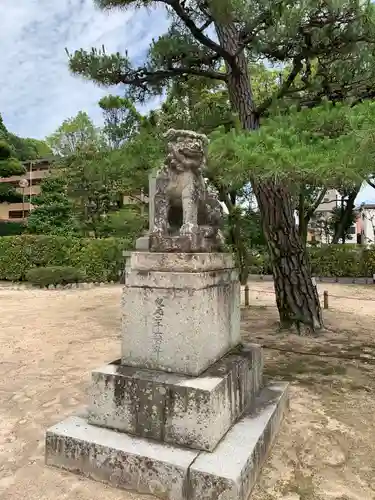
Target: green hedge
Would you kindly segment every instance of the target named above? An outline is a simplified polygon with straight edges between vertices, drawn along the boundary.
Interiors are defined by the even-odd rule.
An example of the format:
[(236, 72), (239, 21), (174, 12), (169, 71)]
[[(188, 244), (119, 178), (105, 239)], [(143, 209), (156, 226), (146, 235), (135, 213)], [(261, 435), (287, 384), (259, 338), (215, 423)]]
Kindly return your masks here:
[[(375, 272), (375, 245), (367, 248), (355, 245), (347, 245), (326, 245), (319, 247), (309, 247), (308, 250), (312, 275), (324, 277), (371, 277)], [(272, 270), (268, 254), (263, 249), (254, 252), (250, 259), (250, 274), (272, 274)]]
[[(28, 270), (39, 267), (68, 266), (78, 269), (85, 275), (87, 281), (98, 282), (118, 281), (120, 272), (124, 267), (123, 251), (132, 249), (133, 245), (130, 240), (117, 238), (91, 239), (56, 236), (24, 235), (0, 237), (0, 280), (15, 281), (25, 281)], [(320, 247), (312, 247), (308, 249), (312, 272), (314, 276), (351, 277), (371, 277), (375, 272), (375, 246), (367, 248), (353, 245), (327, 245)], [(263, 250), (253, 252), (249, 260), (250, 274), (272, 274), (268, 254)]]
[(84, 282), (86, 278), (83, 272), (79, 269), (69, 266), (49, 266), (45, 267), (37, 267), (27, 270), (26, 277), (27, 281), (42, 288), (51, 285), (68, 285), (68, 284)]
[(20, 222), (4, 221), (0, 221), (0, 236), (4, 236), (17, 235), (22, 234), (25, 230), (26, 228), (24, 223)]
[(38, 267), (59, 266), (72, 266), (82, 271), (86, 277), (86, 280), (94, 282), (117, 281), (119, 277), (119, 272), (124, 268), (124, 259), (122, 252), (131, 248), (131, 242), (125, 239), (116, 238), (94, 239), (75, 238), (58, 236), (20, 235), (0, 237), (0, 280), (13, 281), (25, 281), (28, 270)]

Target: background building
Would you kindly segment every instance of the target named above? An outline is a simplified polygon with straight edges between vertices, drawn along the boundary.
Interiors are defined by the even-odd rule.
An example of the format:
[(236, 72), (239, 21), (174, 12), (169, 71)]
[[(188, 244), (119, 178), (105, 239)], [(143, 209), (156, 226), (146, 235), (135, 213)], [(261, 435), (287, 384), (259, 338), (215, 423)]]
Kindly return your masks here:
[(361, 205), (361, 215), (362, 237), (362, 243), (366, 245), (370, 245), (375, 243), (375, 204), (369, 203), (365, 203)]
[[(310, 242), (316, 242), (325, 244), (329, 244), (332, 236), (328, 228), (328, 222), (333, 213), (334, 210), (343, 205), (343, 199), (339, 192), (334, 189), (329, 189), (326, 193), (322, 201), (315, 211), (314, 216), (309, 225), (307, 241)], [(347, 239), (346, 243), (357, 243), (358, 237), (356, 236), (362, 232), (357, 221), (352, 224), (348, 234), (351, 235), (351, 239)], [(357, 219), (361, 219), (359, 215)]]
[(47, 159), (36, 160), (23, 162), (26, 172), (21, 176), (13, 176), (5, 178), (0, 178), (0, 183), (8, 183), (15, 187), (18, 192), (23, 195), (23, 201), (16, 203), (4, 203), (0, 204), (0, 220), (5, 221), (21, 221), (27, 218), (32, 208), (31, 197), (40, 194), (40, 185), (42, 181), (48, 174), (51, 168), (51, 161)]

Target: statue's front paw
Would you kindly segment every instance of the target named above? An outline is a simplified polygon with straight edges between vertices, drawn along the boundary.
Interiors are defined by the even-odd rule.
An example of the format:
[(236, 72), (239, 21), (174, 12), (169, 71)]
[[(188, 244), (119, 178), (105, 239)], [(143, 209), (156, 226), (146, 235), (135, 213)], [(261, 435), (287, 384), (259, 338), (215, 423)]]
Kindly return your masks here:
[(160, 237), (167, 233), (166, 232), (162, 227), (159, 227), (155, 226), (152, 231), (151, 234), (153, 236)]
[(198, 231), (198, 225), (190, 223), (185, 223), (187, 224), (183, 224), (180, 229), (180, 235), (183, 236), (190, 235)]

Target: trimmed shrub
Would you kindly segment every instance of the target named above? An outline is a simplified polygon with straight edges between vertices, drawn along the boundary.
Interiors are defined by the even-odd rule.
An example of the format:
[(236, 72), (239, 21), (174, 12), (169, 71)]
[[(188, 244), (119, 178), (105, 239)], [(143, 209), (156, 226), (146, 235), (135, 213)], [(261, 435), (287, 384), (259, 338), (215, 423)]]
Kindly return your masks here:
[(56, 266), (67, 266), (71, 265), (71, 254), (80, 249), (80, 239), (75, 240), (71, 238), (52, 236), (21, 235), (17, 236), (8, 236), (0, 238), (0, 280), (21, 281), (26, 280), (26, 272), (30, 269), (35, 267)]
[(101, 282), (118, 281), (119, 277), (119, 272), (124, 266), (124, 259), (122, 252), (127, 246), (126, 240), (115, 238), (107, 238), (103, 239), (96, 239), (86, 240), (84, 245), (81, 247), (79, 252), (73, 252), (71, 262), (73, 266), (84, 270), (88, 281), (95, 282)]
[[(375, 272), (375, 245), (367, 248), (357, 245), (339, 245), (326, 245), (319, 247), (309, 247), (308, 251), (312, 275), (324, 277), (371, 277)], [(269, 257), (266, 250), (259, 250), (251, 255), (250, 262), (250, 274), (272, 274)]]
[(30, 269), (44, 267), (68, 266), (80, 269), (86, 277), (86, 281), (117, 281), (124, 266), (123, 250), (131, 249), (131, 242), (127, 240), (118, 238), (92, 239), (49, 235), (45, 236), (24, 234), (17, 236), (10, 236), (0, 237), (0, 280), (11, 281), (25, 281), (27, 273)]
[(327, 246), (309, 248), (310, 259), (312, 274), (316, 276), (335, 277), (358, 277), (366, 275), (365, 254), (363, 247), (360, 247), (348, 245), (325, 245)]
[(78, 283), (84, 281), (84, 273), (80, 270), (73, 267), (65, 266), (51, 266), (47, 267), (39, 267), (28, 270), (26, 274), (26, 279), (34, 285), (42, 288), (51, 285), (65, 285), (73, 283)]
[(0, 236), (6, 236), (17, 235), (22, 234), (25, 230), (26, 229), (25, 224), (20, 222), (4, 221), (0, 221)]

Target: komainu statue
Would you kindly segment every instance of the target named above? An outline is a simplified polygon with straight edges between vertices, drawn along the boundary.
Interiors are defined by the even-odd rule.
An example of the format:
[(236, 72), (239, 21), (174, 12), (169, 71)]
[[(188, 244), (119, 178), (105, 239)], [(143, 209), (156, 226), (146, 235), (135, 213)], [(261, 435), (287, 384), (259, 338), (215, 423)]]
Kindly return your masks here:
[(154, 199), (150, 199), (150, 203), (154, 203), (153, 211), (154, 217), (150, 238), (150, 247), (151, 251), (199, 252), (220, 251), (223, 246), (223, 237), (220, 229), (223, 221), (223, 212), (222, 207), (215, 193), (207, 188), (203, 177), (207, 156), (208, 138), (204, 135), (192, 131), (171, 129), (165, 135), (167, 142), (167, 155), (165, 163), (156, 175)]

